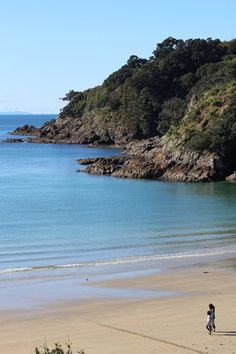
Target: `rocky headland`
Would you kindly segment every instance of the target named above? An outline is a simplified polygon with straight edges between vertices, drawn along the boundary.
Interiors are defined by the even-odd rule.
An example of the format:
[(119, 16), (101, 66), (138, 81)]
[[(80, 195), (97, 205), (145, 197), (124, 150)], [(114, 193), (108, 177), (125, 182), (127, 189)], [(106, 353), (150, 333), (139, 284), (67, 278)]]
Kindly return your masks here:
[(157, 179), (167, 181), (196, 182), (205, 182), (215, 180), (224, 179), (226, 167), (224, 161), (218, 156), (206, 152), (202, 154), (184, 151), (179, 147), (173, 148), (172, 144), (164, 139), (154, 138), (146, 140), (132, 142), (127, 145), (125, 155), (119, 157), (103, 158), (91, 158), (78, 160), (78, 163), (87, 167), (79, 169), (80, 172), (85, 172), (98, 175), (109, 175), (114, 177), (131, 178), (138, 178)]
[[(151, 57), (147, 60), (132, 55), (125, 65), (108, 77), (101, 86), (81, 92), (71, 90), (63, 99), (68, 102), (56, 119), (46, 123), (40, 128), (27, 125), (18, 128), (11, 134), (21, 136), (12, 140), (38, 143), (108, 145), (115, 145), (124, 148), (126, 153), (119, 157), (87, 159), (79, 160), (80, 167), (78, 171), (128, 178), (155, 178), (168, 181), (178, 181), (193, 182), (222, 180), (236, 171), (236, 40), (226, 42), (210, 39), (191, 39), (184, 41), (170, 37), (158, 44)], [(234, 176), (227, 179), (233, 180)]]
[[(117, 146), (122, 147), (124, 151), (121, 155), (108, 158), (101, 157), (95, 158), (86, 158), (77, 160), (81, 167), (77, 171), (97, 175), (106, 175), (115, 177), (140, 179), (138, 178), (155, 179), (166, 181), (197, 182), (203, 182), (221, 180), (227, 176), (229, 169), (225, 160), (216, 154), (206, 151), (202, 153), (185, 149), (181, 142), (174, 141), (165, 137), (161, 138), (155, 137), (150, 139), (134, 140), (125, 143), (120, 141)], [(40, 128), (34, 137), (6, 139), (7, 142), (22, 142), (24, 141), (38, 143), (63, 143), (72, 144), (81, 142), (73, 138), (64, 138), (52, 135), (52, 136), (41, 137)], [(101, 145), (99, 143), (89, 140), (89, 144), (93, 146)], [(23, 129), (18, 129), (19, 135), (24, 135)], [(27, 129), (27, 135), (30, 130)]]

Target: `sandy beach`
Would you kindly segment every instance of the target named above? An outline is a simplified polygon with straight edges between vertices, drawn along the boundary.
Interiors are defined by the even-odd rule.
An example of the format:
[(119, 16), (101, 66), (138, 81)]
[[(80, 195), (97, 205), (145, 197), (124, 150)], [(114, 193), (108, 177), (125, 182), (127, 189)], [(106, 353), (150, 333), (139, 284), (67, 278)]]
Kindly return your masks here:
[[(222, 353), (231, 354), (236, 353), (236, 297), (235, 270), (217, 265), (198, 266), (168, 270), (162, 273), (123, 279), (115, 279), (104, 281), (87, 282), (87, 287), (100, 288), (109, 288), (114, 290), (127, 289), (134, 291), (163, 291), (168, 296), (135, 298), (95, 298), (86, 300), (60, 301), (49, 304), (40, 311), (36, 312), (24, 311), (1, 311), (0, 354), (33, 354), (35, 346), (41, 346), (46, 342), (49, 346), (56, 342), (64, 343), (69, 341), (72, 343), (73, 353), (83, 348), (86, 354), (133, 354), (139, 354), (158, 353), (162, 354), (183, 353), (206, 353), (213, 354)], [(208, 303), (213, 303), (216, 307), (216, 326), (217, 332), (209, 336), (205, 328)]]

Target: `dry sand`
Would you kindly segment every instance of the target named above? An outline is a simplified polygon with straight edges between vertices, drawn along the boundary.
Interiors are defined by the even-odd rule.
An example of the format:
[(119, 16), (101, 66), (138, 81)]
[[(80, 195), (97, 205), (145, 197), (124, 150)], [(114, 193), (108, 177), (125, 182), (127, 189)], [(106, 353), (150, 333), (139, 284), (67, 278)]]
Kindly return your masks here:
[[(120, 289), (125, 288), (155, 290), (170, 290), (175, 292), (172, 297), (141, 299), (96, 299), (84, 301), (63, 302), (51, 304), (40, 313), (16, 313), (6, 312), (1, 314), (0, 349), (0, 354), (33, 354), (35, 346), (46, 344), (50, 345), (55, 342), (66, 343), (69, 339), (73, 345), (73, 353), (80, 349), (84, 349), (86, 354), (160, 354), (223, 353), (227, 354), (236, 353), (236, 291), (235, 272), (214, 268), (195, 267), (187, 269), (168, 272), (161, 274), (129, 279), (107, 281), (102, 283), (87, 283), (91, 287), (102, 286)], [(216, 326), (217, 332), (210, 336), (205, 328), (206, 322), (206, 313), (209, 303), (213, 303), (216, 307)]]

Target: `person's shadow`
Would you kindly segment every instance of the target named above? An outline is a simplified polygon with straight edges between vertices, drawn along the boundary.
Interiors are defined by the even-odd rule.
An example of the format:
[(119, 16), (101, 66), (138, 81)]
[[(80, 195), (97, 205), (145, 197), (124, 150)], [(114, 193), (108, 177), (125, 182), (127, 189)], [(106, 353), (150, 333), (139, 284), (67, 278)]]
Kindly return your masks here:
[(216, 335), (223, 336), (236, 336), (236, 331), (216, 331), (214, 334)]

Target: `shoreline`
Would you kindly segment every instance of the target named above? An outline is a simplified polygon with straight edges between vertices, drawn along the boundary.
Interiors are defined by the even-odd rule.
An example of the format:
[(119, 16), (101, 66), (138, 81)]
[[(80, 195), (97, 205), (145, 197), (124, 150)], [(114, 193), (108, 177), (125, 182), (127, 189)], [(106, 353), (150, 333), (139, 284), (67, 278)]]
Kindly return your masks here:
[(153, 277), (163, 276), (175, 272), (181, 272), (190, 269), (194, 270), (197, 269), (206, 275), (211, 272), (214, 267), (220, 271), (230, 269), (236, 269), (236, 251), (231, 253), (227, 253), (211, 255), (183, 256), (168, 258), (162, 258), (137, 262), (110, 264), (101, 264), (98, 266), (90, 266), (66, 268), (46, 269), (44, 268), (26, 272), (6, 273), (0, 275), (0, 284), (2, 285), (0, 295), (0, 311), (8, 311), (22, 313), (25, 311), (30, 314), (38, 314), (43, 312), (47, 315), (47, 310), (54, 303), (90, 300), (111, 299), (135, 299), (151, 299), (170, 298), (182, 296), (184, 292), (169, 288), (154, 288), (154, 289), (130, 287), (129, 283), (134, 285), (137, 279), (147, 279)]
[(35, 272), (52, 271), (66, 270), (73, 269), (86, 268), (91, 269), (94, 267), (102, 267), (123, 266), (121, 265), (128, 266), (134, 264), (146, 264), (154, 262), (158, 263), (163, 261), (168, 262), (174, 261), (180, 258), (184, 263), (186, 259), (190, 259), (190, 263), (194, 259), (201, 258), (199, 259), (204, 259), (205, 257), (216, 258), (218, 257), (223, 259), (227, 258), (231, 254), (236, 254), (236, 249), (230, 247), (226, 248), (224, 248), (200, 249), (195, 252), (188, 252), (188, 251), (176, 253), (150, 254), (138, 255), (122, 257), (107, 259), (100, 259), (92, 261), (86, 261), (78, 263), (53, 264), (21, 267), (0, 269), (0, 276), (6, 276), (15, 274), (19, 273), (19, 274)]
[[(28, 300), (27, 307), (19, 309), (2, 309), (0, 322), (3, 329), (0, 333), (0, 352), (6, 354), (14, 354), (17, 347), (17, 354), (33, 354), (35, 346), (41, 346), (46, 343), (50, 346), (57, 341), (63, 344), (69, 341), (72, 342), (74, 351), (84, 349), (86, 354), (117, 354), (121, 352), (125, 354), (136, 353), (148, 354), (156, 352), (172, 354), (189, 353), (233, 353), (236, 348), (236, 341), (234, 321), (236, 313), (235, 300), (236, 285), (234, 281), (236, 258), (223, 257), (214, 259), (208, 257), (204, 261), (196, 263), (178, 261), (161, 270), (157, 268), (124, 270), (111, 274), (98, 274), (91, 279), (81, 281), (76, 273), (70, 276), (74, 279), (76, 287), (86, 289), (85, 296), (65, 297), (66, 292), (70, 292), (69, 282), (63, 282), (63, 276), (57, 280), (48, 278), (48, 284), (52, 285), (46, 289), (50, 293), (54, 288), (54, 295), (60, 293), (62, 297), (54, 297), (49, 301), (44, 302), (37, 306), (29, 301), (34, 295), (43, 296), (37, 290), (45, 285), (42, 281), (33, 279), (33, 285), (26, 294)], [(209, 337), (205, 328), (207, 305), (212, 302), (216, 307), (216, 321), (217, 333)], [(13, 292), (12, 301), (17, 301), (17, 291)]]
[[(209, 182), (222, 181), (235, 182), (235, 172), (233, 168), (230, 169), (228, 165), (220, 154), (206, 149), (200, 152), (186, 148), (184, 143), (175, 137), (170, 138), (167, 133), (160, 138), (157, 136), (140, 139), (120, 140), (112, 140), (109, 142), (89, 140), (81, 138), (74, 139), (70, 136), (69, 138), (52, 133), (54, 128), (51, 124), (46, 125), (39, 128), (28, 124), (23, 126), (18, 127), (13, 131), (9, 132), (9, 136), (17, 136), (16, 138), (12, 137), (4, 141), (7, 143), (17, 143), (24, 142), (40, 144), (76, 144), (99, 147), (112, 146), (125, 150), (125, 153), (109, 157), (84, 157), (77, 160), (80, 167), (76, 171), (93, 175), (103, 175), (121, 178), (140, 179), (156, 180), (168, 182)], [(56, 128), (60, 130), (60, 123)]]
[[(127, 354), (134, 352), (142, 354), (157, 352), (165, 354), (182, 353), (234, 353), (236, 342), (234, 320), (236, 315), (235, 298), (236, 285), (234, 281), (235, 275), (233, 270), (234, 258), (199, 264), (173, 267), (162, 272), (145, 272), (132, 276), (103, 279), (98, 279), (87, 283), (86, 287), (94, 290), (108, 288), (117, 293), (117, 297), (110, 297), (105, 295), (81, 298), (55, 300), (42, 306), (35, 312), (25, 310), (17, 311), (4, 310), (0, 320), (3, 330), (0, 334), (0, 352), (6, 354), (14, 354), (17, 347), (17, 354), (33, 354), (35, 346), (41, 346), (46, 343), (51, 346), (55, 341), (63, 344), (69, 340), (73, 345), (74, 351), (84, 349), (86, 354), (117, 354), (121, 352)], [(211, 301), (216, 307), (216, 324), (218, 332), (209, 337), (205, 328), (207, 306)], [(163, 292), (169, 292), (170, 296), (122, 296), (118, 293), (123, 289), (129, 289), (133, 295), (141, 290), (143, 294)], [(34, 295), (29, 292), (28, 299)], [(61, 288), (56, 288), (57, 292), (61, 292)], [(231, 270), (227, 271), (228, 266)], [(13, 339), (11, 333), (14, 333)]]
[[(48, 267), (36, 268), (28, 271), (16, 272), (8, 272), (0, 274), (0, 282), (3, 286), (0, 295), (0, 310), (10, 310), (14, 309), (17, 311), (28, 309), (33, 309), (33, 312), (41, 311), (42, 307), (47, 308), (51, 303), (67, 299), (69, 301), (89, 299), (110, 298), (112, 299), (121, 298), (156, 298), (173, 296), (167, 291), (158, 289), (152, 293), (141, 289), (135, 291), (120, 287), (119, 291), (115, 290), (107, 285), (108, 284), (130, 281), (132, 282), (139, 278), (162, 275), (174, 271), (199, 268), (207, 274), (213, 263), (219, 268), (227, 263), (230, 264), (230, 259), (236, 259), (236, 251), (232, 250), (227, 252), (199, 254), (181, 254), (173, 256), (163, 257), (150, 257), (132, 261), (115, 263), (103, 262), (90, 265), (66, 267)], [(56, 291), (60, 287), (60, 292)], [(32, 293), (32, 297), (27, 295)]]

